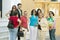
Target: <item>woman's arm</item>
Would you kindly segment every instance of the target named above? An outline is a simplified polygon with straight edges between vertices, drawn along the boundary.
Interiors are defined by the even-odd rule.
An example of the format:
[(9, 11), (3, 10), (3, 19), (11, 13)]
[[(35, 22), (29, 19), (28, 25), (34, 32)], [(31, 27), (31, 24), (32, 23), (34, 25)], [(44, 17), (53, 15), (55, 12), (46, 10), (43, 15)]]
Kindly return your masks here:
[(8, 17), (10, 16), (8, 16), (11, 12), (10, 10), (8, 13), (7, 12), (5, 16)]
[(18, 18), (19, 25), (17, 26), (20, 26), (21, 22), (20, 18), (19, 20)]
[(56, 29), (56, 19), (54, 17), (53, 27), (50, 29)]

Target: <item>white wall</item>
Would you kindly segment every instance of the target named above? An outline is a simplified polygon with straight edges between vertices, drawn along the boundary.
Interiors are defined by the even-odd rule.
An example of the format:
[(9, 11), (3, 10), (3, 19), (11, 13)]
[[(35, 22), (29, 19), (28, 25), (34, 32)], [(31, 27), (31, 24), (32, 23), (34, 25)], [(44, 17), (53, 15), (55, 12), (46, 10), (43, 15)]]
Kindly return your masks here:
[(21, 0), (2, 0), (2, 18), (8, 18), (4, 15), (10, 10), (11, 10), (12, 5), (18, 5), (16, 4), (21, 3)]
[(60, 2), (60, 0), (57, 1)]

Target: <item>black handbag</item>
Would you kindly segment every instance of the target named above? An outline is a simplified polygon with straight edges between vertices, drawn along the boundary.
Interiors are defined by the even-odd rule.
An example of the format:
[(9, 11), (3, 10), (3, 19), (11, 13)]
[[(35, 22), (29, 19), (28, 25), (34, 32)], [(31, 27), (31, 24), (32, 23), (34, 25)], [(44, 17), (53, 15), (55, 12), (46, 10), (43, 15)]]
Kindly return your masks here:
[(40, 25), (38, 23), (38, 29), (41, 30), (42, 30)]
[[(42, 30), (41, 27), (41, 26), (42, 25), (38, 24), (38, 29), (41, 30)], [(38, 21), (40, 22), (40, 20)]]
[(17, 36), (24, 37), (24, 35), (23, 31), (19, 31), (17, 34)]
[(9, 29), (13, 29), (14, 27), (12, 20), (11, 22), (10, 20), (7, 26)]

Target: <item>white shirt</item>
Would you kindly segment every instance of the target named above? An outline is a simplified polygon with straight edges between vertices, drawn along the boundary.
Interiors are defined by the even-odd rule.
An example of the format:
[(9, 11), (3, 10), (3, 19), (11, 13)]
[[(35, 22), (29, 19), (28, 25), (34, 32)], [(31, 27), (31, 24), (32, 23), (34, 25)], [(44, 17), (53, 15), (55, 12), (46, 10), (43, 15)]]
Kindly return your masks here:
[(48, 22), (46, 18), (42, 18), (39, 23), (40, 24), (43, 31), (46, 31), (48, 27)]
[(18, 10), (20, 14), (21, 17), (21, 12), (19, 8)]

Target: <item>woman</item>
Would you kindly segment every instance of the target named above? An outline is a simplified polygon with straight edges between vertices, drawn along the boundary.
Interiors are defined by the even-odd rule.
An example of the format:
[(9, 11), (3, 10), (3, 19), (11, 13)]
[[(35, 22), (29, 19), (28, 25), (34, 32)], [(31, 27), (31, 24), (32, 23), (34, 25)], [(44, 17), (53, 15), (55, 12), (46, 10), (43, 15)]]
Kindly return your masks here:
[(24, 11), (24, 15), (20, 17), (22, 18), (20, 18), (21, 20), (21, 26), (23, 31), (24, 29), (23, 33), (24, 31), (24, 35), (23, 40), (27, 40), (26, 35), (26, 34), (28, 30), (28, 22), (27, 15), (27, 11)]
[(49, 26), (49, 30), (50, 40), (56, 40), (55, 36), (56, 24), (54, 16), (54, 13), (51, 11), (49, 11), (49, 17), (47, 18)]
[[(13, 12), (14, 14), (14, 16), (10, 16), (9, 20), (12, 21), (12, 22), (14, 26), (14, 28), (12, 29), (10, 28), (8, 29), (10, 33), (10, 40), (16, 40), (18, 28), (19, 27), (21, 22), (19, 18), (18, 17), (17, 11)], [(19, 22), (19, 23), (18, 24), (18, 22)]]
[(36, 10), (34, 8), (31, 12), (30, 23), (30, 40), (37, 40), (37, 32), (38, 20), (38, 16), (36, 16)]
[(45, 35), (47, 30), (48, 24), (47, 19), (46, 21), (46, 17), (45, 19), (44, 16), (40, 8), (39, 10), (38, 8), (37, 13), (39, 18), (37, 19), (39, 20), (38, 23), (38, 40), (45, 40), (45, 36), (47, 35)]
[[(42, 13), (42, 10), (41, 9), (37, 9), (37, 14), (35, 14), (39, 17), (37, 18), (40, 19), (39, 14), (43, 14)], [(41, 27), (38, 23), (38, 29), (41, 30)], [(40, 20), (37, 21), (40, 22)], [(43, 15), (41, 15), (41, 16), (42, 16)]]

